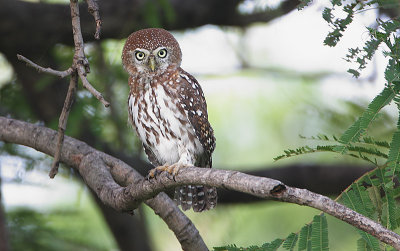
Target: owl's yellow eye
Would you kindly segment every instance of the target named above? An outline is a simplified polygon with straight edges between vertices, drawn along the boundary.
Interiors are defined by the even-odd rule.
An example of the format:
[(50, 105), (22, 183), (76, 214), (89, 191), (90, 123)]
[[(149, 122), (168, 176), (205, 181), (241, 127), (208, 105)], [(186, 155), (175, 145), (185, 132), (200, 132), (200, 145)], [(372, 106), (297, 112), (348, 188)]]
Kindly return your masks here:
[(138, 58), (136, 59), (140, 61), (144, 59), (145, 55), (143, 52), (139, 51), (138, 50), (135, 54), (135, 57)]
[(166, 49), (162, 49), (158, 51), (158, 56), (161, 58), (165, 58), (167, 54), (167, 50)]

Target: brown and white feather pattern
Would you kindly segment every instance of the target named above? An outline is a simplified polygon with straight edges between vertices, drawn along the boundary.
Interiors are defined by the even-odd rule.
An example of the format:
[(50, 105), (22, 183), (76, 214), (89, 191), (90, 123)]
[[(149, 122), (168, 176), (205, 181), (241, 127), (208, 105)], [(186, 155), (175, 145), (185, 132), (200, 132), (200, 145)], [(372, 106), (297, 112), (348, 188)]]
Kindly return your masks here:
[[(143, 144), (146, 153), (151, 163), (155, 166), (178, 164), (212, 168), (212, 153), (215, 148), (215, 140), (212, 129), (208, 121), (207, 106), (202, 90), (195, 78), (180, 68), (182, 54), (178, 43), (171, 33), (163, 29), (151, 28), (134, 32), (128, 38), (123, 48), (122, 61), (125, 69), (129, 74), (130, 95), (128, 100), (129, 110), (129, 118)], [(192, 208), (198, 212), (216, 207), (217, 195), (215, 188), (192, 185), (175, 188), (175, 201), (185, 210)]]
[[(212, 153), (215, 148), (215, 140), (212, 129), (208, 121), (206, 102), (201, 87), (193, 77), (179, 68), (176, 72), (167, 71), (162, 79), (149, 81), (143, 84), (144, 78), (130, 78), (131, 90), (128, 102), (130, 120), (143, 144), (146, 153), (151, 163), (156, 166), (178, 163), (210, 168), (212, 167)], [(192, 185), (178, 187), (175, 191), (175, 200), (185, 211), (193, 207), (194, 211), (201, 211), (213, 208), (216, 204), (217, 197), (215, 188)]]

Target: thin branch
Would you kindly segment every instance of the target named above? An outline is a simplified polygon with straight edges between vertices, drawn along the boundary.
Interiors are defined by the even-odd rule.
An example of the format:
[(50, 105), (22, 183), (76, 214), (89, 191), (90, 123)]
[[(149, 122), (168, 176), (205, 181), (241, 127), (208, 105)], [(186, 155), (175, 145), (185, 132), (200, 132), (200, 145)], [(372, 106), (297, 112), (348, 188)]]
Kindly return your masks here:
[(97, 40), (100, 38), (101, 28), (102, 23), (99, 12), (99, 8), (98, 5), (97, 0), (85, 0), (88, 5), (88, 12), (94, 17), (96, 24), (96, 31), (94, 36)]
[(75, 48), (74, 61), (73, 65), (77, 70), (80, 78), (84, 87), (93, 95), (107, 108), (110, 104), (103, 97), (100, 92), (97, 91), (89, 82), (86, 77), (86, 74), (90, 72), (90, 69), (88, 61), (84, 53), (84, 44), (82, 35), (81, 30), (78, 0), (70, 0), (71, 15), (73, 35)]
[(58, 171), (60, 156), (61, 151), (64, 137), (64, 132), (65, 132), (68, 119), (69, 113), (72, 107), (73, 102), (76, 94), (78, 83), (78, 77), (76, 72), (75, 72), (71, 75), (69, 87), (60, 118), (59, 119), (57, 139), (57, 145), (55, 154), (51, 169), (49, 175), (50, 178), (54, 178)]
[(39, 73), (46, 73), (57, 76), (63, 78), (67, 76), (71, 75), (74, 70), (71, 67), (64, 71), (59, 71), (49, 68), (45, 68), (36, 64), (30, 60), (25, 57), (21, 55), (17, 54), (17, 57), (19, 60), (24, 62), (29, 66), (36, 69)]
[(86, 77), (86, 73), (84, 69), (84, 67), (78, 67), (78, 73), (84, 87), (102, 103), (105, 107), (109, 107), (110, 105), (110, 103), (104, 99), (104, 98), (101, 93), (96, 90), (89, 82)]
[[(57, 71), (50, 68), (45, 68), (38, 65), (23, 56), (17, 54), (18, 59), (25, 62), (30, 66), (36, 69), (40, 72), (44, 72), (61, 77), (72, 75), (71, 78), (69, 88), (61, 115), (59, 119), (57, 147), (51, 169), (49, 174), (50, 178), (54, 178), (58, 171), (61, 149), (63, 144), (64, 134), (69, 114), (77, 88), (78, 81), (77, 74), (82, 81), (83, 86), (90, 92), (106, 107), (110, 105), (96, 89), (91, 85), (87, 79), (86, 74), (90, 72), (89, 63), (84, 53), (84, 44), (81, 31), (78, 0), (70, 0), (70, 5), (72, 25), (73, 34), (75, 49), (72, 65), (70, 68), (65, 71)], [(97, 1), (98, 0), (87, 0), (89, 12), (94, 16), (96, 23), (96, 38), (99, 38), (101, 23)]]
[[(165, 174), (158, 175), (156, 180), (146, 180), (133, 169), (123, 162), (104, 153), (100, 152), (77, 140), (69, 137), (65, 137), (60, 160), (77, 169), (87, 183), (104, 203), (120, 211), (130, 211), (137, 207), (142, 200), (149, 204), (148, 199), (158, 194), (154, 199), (158, 209), (154, 209), (164, 220), (175, 234), (180, 242), (184, 250), (207, 250), (196, 229), (191, 225), (189, 220), (184, 221), (178, 218), (179, 224), (166, 218), (171, 217), (170, 206), (174, 208), (173, 204), (163, 205), (159, 200), (166, 199), (164, 193), (157, 194), (167, 189), (186, 184), (199, 184), (230, 189), (246, 193), (266, 199), (271, 199), (304, 205), (318, 209), (352, 225), (374, 236), (383, 242), (391, 245), (400, 251), (400, 236), (368, 218), (324, 196), (302, 189), (290, 187), (277, 180), (254, 176), (234, 171), (198, 168), (194, 167), (182, 168), (174, 181)], [(0, 117), (0, 140), (17, 144), (25, 145), (50, 155), (54, 155), (54, 144), (53, 139), (56, 132), (47, 128), (16, 120)], [(186, 227), (191, 229), (181, 236), (183, 230), (187, 231)], [(181, 212), (175, 208), (173, 214)], [(195, 244), (188, 242), (196, 240)]]

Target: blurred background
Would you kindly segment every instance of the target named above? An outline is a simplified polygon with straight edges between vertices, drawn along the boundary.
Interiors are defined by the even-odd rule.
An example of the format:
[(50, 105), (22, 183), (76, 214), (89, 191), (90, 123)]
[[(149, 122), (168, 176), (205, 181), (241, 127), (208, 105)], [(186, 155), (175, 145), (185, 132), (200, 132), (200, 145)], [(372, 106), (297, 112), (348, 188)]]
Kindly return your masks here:
[[(274, 162), (273, 158), (282, 154), (284, 150), (319, 143), (310, 138), (321, 134), (338, 136), (354, 122), (374, 96), (383, 88), (386, 60), (379, 52), (357, 80), (345, 71), (352, 66), (343, 59), (349, 48), (360, 46), (368, 39), (367, 26), (373, 26), (377, 18), (389, 18), (398, 14), (398, 5), (389, 10), (373, 9), (357, 14), (338, 46), (333, 48), (322, 45), (330, 28), (321, 17), (323, 8), (330, 5), (330, 1), (319, 1), (298, 12), (298, 1), (234, 0), (148, 0), (117, 0), (113, 1), (99, 1), (103, 24), (101, 41), (94, 41), (94, 22), (87, 12), (85, 4), (81, 4), (82, 27), (86, 44), (85, 51), (90, 63), (89, 81), (110, 101), (112, 107), (106, 108), (80, 86), (68, 123), (66, 134), (123, 160), (145, 175), (150, 168), (138, 140), (127, 122), (128, 77), (121, 65), (121, 52), (126, 37), (135, 30), (150, 27), (162, 27), (171, 31), (180, 44), (183, 54), (182, 68), (195, 76), (203, 88), (207, 101), (210, 121), (215, 131), (217, 147), (213, 157), (213, 168), (238, 170), (279, 179), (288, 184), (335, 197), (355, 179), (371, 167), (359, 160), (333, 154), (319, 153), (300, 156)], [(118, 213), (100, 203), (73, 170), (65, 166), (53, 181), (47, 177), (53, 159), (29, 148), (0, 142), (1, 197), (3, 208), (2, 217), (6, 219), (5, 227), (12, 250), (180, 250), (180, 245), (165, 223), (146, 206), (141, 206), (133, 216)], [(45, 67), (64, 70), (71, 65), (73, 53), (69, 1), (58, 0), (24, 1), (0, 0), (0, 115), (35, 123), (56, 129), (68, 86), (68, 80), (39, 73), (17, 60), (16, 53), (20, 54)], [(306, 207), (269, 201), (262, 201), (240, 194), (221, 190), (219, 206), (214, 210), (198, 214), (191, 212), (186, 213), (198, 228), (209, 248), (233, 243), (239, 246), (259, 245), (300, 230), (318, 211)], [(356, 250), (357, 231), (346, 224), (328, 217), (330, 250)], [(396, 116), (394, 107), (388, 106), (370, 130), (370, 134), (386, 139), (394, 131)]]

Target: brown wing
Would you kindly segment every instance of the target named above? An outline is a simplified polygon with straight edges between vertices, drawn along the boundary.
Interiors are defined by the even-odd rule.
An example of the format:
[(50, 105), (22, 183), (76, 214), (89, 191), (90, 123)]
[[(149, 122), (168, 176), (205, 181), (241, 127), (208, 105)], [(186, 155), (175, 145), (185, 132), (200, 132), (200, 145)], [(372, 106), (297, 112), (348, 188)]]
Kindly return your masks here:
[(142, 144), (146, 154), (151, 164), (156, 167), (161, 165), (153, 152), (147, 145), (143, 143), (144, 144)]
[[(212, 168), (212, 153), (215, 148), (215, 139), (212, 128), (208, 120), (207, 106), (202, 89), (195, 78), (181, 69), (179, 69), (180, 73), (178, 92), (179, 102), (186, 113), (196, 135), (205, 150), (200, 156), (196, 156), (196, 162), (194, 166)], [(199, 212), (211, 209), (215, 207), (217, 203), (217, 192), (215, 187), (189, 185), (176, 188), (174, 198), (178, 205), (181, 205), (183, 210), (188, 210), (191, 206), (195, 212)]]
[(189, 120), (194, 129), (196, 135), (200, 142), (204, 148), (205, 152), (202, 156), (198, 156), (197, 163), (202, 167), (211, 167), (211, 155), (214, 150), (216, 145), (213, 130), (208, 120), (207, 106), (202, 89), (196, 79), (188, 73), (180, 69), (180, 84), (178, 88), (178, 92), (180, 100), (181, 105), (186, 112)]

